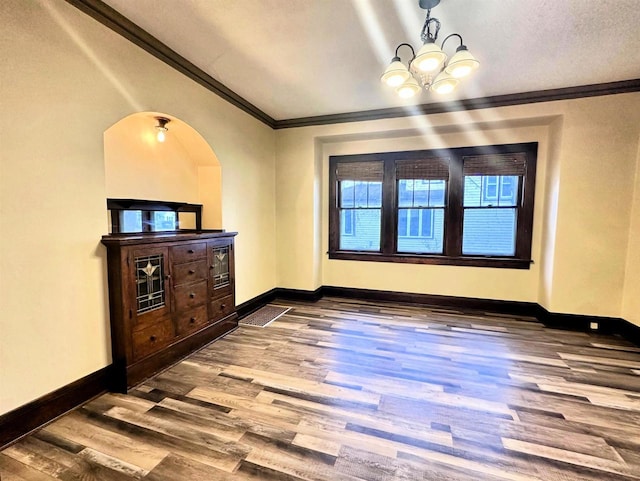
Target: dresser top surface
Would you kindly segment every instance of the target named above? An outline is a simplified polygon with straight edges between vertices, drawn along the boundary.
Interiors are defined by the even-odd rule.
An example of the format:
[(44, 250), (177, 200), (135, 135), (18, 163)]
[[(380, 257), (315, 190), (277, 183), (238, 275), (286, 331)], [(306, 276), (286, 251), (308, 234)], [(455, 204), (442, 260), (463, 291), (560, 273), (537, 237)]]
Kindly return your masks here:
[(100, 241), (107, 246), (121, 246), (130, 245), (151, 244), (173, 242), (193, 241), (210, 239), (234, 237), (238, 232), (227, 232), (223, 230), (202, 230), (198, 231), (163, 232), (145, 233), (123, 234), (116, 234), (104, 235)]

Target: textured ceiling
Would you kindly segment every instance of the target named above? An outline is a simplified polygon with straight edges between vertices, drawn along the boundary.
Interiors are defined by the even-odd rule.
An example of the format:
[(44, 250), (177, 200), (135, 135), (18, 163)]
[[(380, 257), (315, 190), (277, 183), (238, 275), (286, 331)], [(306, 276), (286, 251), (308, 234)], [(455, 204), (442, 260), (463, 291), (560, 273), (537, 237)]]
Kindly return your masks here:
[[(640, 0), (444, 0), (431, 11), (442, 23), (439, 40), (453, 32), (461, 34), (466, 45), (481, 64), (474, 76), (462, 82), (455, 94), (445, 96), (424, 92), (410, 100), (401, 100), (378, 81), (399, 43), (410, 42), (417, 49), (420, 45), (420, 33), (426, 12), (413, 0), (104, 0), (109, 5), (162, 42), (276, 120), (386, 108), (451, 100), (519, 93), (640, 78)], [(451, 55), (456, 48), (453, 41), (444, 48)], [(403, 60), (407, 60), (408, 48), (400, 51)]]

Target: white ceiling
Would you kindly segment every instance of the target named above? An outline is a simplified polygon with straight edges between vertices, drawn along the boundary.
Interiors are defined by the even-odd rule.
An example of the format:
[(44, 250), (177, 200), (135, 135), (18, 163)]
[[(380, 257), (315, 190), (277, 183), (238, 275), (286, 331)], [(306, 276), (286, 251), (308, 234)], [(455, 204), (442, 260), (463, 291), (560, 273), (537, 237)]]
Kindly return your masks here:
[[(640, 78), (640, 0), (443, 0), (431, 13), (442, 22), (439, 40), (451, 33), (459, 33), (471, 52), (481, 63), (479, 70), (460, 85), (456, 93), (443, 97), (426, 91), (409, 101), (401, 100), (378, 80), (400, 43), (407, 42), (418, 48), (426, 11), (419, 8), (416, 0), (104, 0), (112, 7), (175, 51), (276, 120), (386, 108), (456, 99), (485, 97)], [(444, 49), (451, 55), (456, 46), (453, 38)], [(408, 48), (400, 51), (403, 60), (408, 60)]]

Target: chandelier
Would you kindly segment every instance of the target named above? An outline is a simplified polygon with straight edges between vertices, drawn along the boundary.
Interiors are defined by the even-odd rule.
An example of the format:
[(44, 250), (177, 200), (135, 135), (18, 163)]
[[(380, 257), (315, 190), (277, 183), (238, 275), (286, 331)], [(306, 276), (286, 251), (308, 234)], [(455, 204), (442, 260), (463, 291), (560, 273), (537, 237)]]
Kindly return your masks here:
[[(479, 66), (479, 62), (471, 55), (459, 34), (455, 33), (448, 35), (442, 42), (440, 48), (436, 43), (441, 25), (439, 20), (431, 15), (431, 9), (439, 4), (441, 0), (419, 0), (419, 6), (427, 11), (426, 19), (420, 35), (424, 45), (416, 53), (409, 43), (402, 43), (396, 48), (395, 55), (380, 80), (390, 87), (394, 88), (399, 96), (403, 98), (411, 98), (423, 89), (432, 90), (440, 94), (446, 94), (452, 92), (457, 86), (461, 78), (468, 76)], [(449, 59), (443, 50), (445, 44), (451, 37), (457, 37), (460, 43), (454, 55)], [(398, 54), (399, 49), (404, 46), (408, 47), (411, 51), (412, 56), (407, 65), (403, 64)]]

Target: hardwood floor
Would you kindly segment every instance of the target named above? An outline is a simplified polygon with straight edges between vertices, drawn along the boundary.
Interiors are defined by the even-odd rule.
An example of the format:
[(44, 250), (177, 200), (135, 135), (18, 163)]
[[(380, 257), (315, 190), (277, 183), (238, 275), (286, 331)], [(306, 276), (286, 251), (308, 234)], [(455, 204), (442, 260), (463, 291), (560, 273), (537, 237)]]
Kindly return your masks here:
[(90, 480), (282, 480), (326, 480), (543, 481), (640, 480), (640, 349), (616, 337), (548, 329), (530, 318), (326, 298), (316, 303), (281, 302), (294, 308), (266, 328), (242, 327), (125, 395), (107, 394), (63, 417), (0, 453), (1, 481)]

